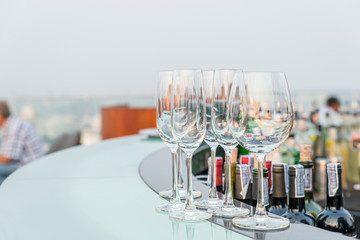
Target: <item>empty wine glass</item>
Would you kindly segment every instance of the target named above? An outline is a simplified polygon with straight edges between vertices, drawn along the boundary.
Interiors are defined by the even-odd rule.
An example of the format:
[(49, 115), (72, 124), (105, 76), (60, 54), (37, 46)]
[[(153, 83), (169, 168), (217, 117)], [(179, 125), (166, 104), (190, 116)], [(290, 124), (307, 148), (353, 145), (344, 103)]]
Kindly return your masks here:
[(247, 229), (262, 230), (269, 230), (285, 228), (289, 226), (289, 220), (285, 218), (276, 216), (268, 216), (264, 204), (263, 163), (265, 155), (277, 148), (289, 135), (293, 125), (294, 117), (291, 99), (287, 81), (284, 73), (278, 72), (247, 72), (243, 74), (237, 73), (233, 83), (230, 99), (230, 105), (228, 115), (228, 120), (233, 137), (246, 149), (256, 154), (258, 161), (259, 176), (258, 187), (257, 203), (255, 215), (250, 217), (238, 218), (233, 218), (233, 224), (238, 227)]
[(186, 155), (187, 171), (187, 196), (185, 210), (170, 213), (170, 218), (181, 220), (195, 221), (207, 219), (211, 217), (210, 213), (200, 211), (195, 208), (192, 190), (192, 157), (195, 150), (199, 147), (205, 136), (206, 128), (206, 117), (205, 102), (202, 75), (201, 70), (178, 70), (173, 72), (172, 91), (172, 97), (171, 102), (172, 108), (171, 117), (172, 133), (176, 142), (182, 149)]
[(216, 164), (215, 160), (216, 154), (216, 149), (219, 145), (215, 138), (211, 125), (211, 106), (213, 90), (213, 84), (214, 70), (203, 70), (203, 77), (204, 87), (206, 99), (206, 115), (207, 125), (206, 130), (205, 141), (209, 146), (211, 150), (211, 158), (209, 166), (209, 173), (210, 185), (209, 194), (208, 198), (200, 201), (195, 202), (196, 207), (200, 209), (216, 208), (221, 206), (223, 204), (223, 200), (219, 199), (217, 195), (215, 176)]
[(177, 178), (177, 163), (179, 160), (178, 158), (177, 160), (178, 146), (174, 139), (172, 135), (171, 128), (171, 98), (172, 76), (172, 72), (171, 71), (167, 72), (160, 72), (158, 81), (156, 99), (156, 107), (157, 127), (160, 137), (165, 144), (170, 148), (172, 159), (172, 185), (170, 201), (171, 202), (160, 205), (156, 207), (156, 211), (163, 212), (167, 212), (179, 210), (183, 209), (185, 206), (180, 200), (178, 189)]
[(216, 140), (225, 151), (225, 192), (224, 201), (221, 207), (216, 209), (214, 212), (214, 216), (229, 217), (241, 216), (249, 214), (249, 209), (235, 207), (233, 202), (231, 174), (231, 156), (233, 149), (239, 144), (233, 137), (229, 129), (227, 121), (227, 114), (229, 103), (229, 97), (232, 83), (236, 70), (215, 70), (213, 82), (213, 88), (211, 116), (211, 125)]

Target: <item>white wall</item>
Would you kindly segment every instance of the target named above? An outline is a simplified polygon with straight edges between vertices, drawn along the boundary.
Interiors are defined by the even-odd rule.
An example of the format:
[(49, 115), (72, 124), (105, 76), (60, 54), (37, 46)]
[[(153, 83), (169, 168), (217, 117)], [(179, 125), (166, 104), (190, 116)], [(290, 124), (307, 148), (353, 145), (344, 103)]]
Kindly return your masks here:
[(246, 70), (275, 70), (287, 72), (291, 91), (313, 89), (342, 90), (360, 89), (360, 0), (303, 0), (299, 1), (279, 0), (264, 1), (244, 0), (225, 1), (199, 0), (53, 0), (0, 0), (0, 97), (96, 94), (152, 94), (158, 71), (176, 68), (242, 68)]

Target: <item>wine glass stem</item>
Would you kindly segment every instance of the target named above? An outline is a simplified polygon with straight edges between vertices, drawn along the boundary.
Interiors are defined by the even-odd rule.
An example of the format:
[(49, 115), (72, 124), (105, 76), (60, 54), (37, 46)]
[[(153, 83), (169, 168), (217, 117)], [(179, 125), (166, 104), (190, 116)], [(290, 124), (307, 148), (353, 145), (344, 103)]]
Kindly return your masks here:
[(211, 147), (211, 162), (209, 168), (210, 166), (210, 188), (209, 197), (212, 198), (217, 198), (216, 181), (216, 163), (215, 159), (216, 151), (216, 147)]
[(172, 187), (171, 202), (180, 202), (180, 198), (178, 189), (177, 178), (177, 162), (179, 161), (178, 156), (178, 149), (176, 148), (177, 149), (173, 148), (175, 149), (171, 149), (172, 163)]
[(232, 189), (231, 174), (231, 157), (232, 149), (225, 149), (225, 166), (226, 164), (225, 173), (225, 198), (224, 205), (233, 205)]
[(177, 165), (177, 178), (178, 178), (177, 180), (178, 188), (184, 188), (184, 184), (182, 171), (181, 156), (181, 149), (179, 146), (178, 151), (177, 160), (178, 158)]
[(263, 170), (263, 163), (265, 155), (263, 154), (257, 154), (258, 166), (258, 186), (257, 203), (255, 215), (260, 216), (266, 216), (267, 214), (264, 203), (264, 193), (263, 189), (264, 189)]
[(194, 210), (195, 208), (193, 195), (192, 188), (192, 154), (188, 153), (186, 153), (187, 157), (186, 161), (187, 165), (187, 196), (185, 209), (188, 210)]

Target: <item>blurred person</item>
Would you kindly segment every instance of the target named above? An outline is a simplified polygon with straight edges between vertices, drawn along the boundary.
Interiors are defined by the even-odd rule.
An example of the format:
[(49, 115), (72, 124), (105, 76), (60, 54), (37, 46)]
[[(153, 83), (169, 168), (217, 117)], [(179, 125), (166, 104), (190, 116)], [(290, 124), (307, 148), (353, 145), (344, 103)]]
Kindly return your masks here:
[(326, 106), (325, 107), (321, 107), (319, 111), (319, 124), (324, 127), (328, 127), (332, 126), (339, 127), (341, 124), (340, 108), (341, 106), (339, 99), (335, 97), (329, 97), (327, 100)]
[(12, 115), (11, 114), (8, 104), (4, 101), (0, 101), (0, 126), (2, 129), (3, 134), (0, 149), (0, 184), (10, 174), (18, 168), (42, 156), (43, 152), (40, 139), (37, 134), (34, 127), (29, 123), (24, 121), (19, 118)]

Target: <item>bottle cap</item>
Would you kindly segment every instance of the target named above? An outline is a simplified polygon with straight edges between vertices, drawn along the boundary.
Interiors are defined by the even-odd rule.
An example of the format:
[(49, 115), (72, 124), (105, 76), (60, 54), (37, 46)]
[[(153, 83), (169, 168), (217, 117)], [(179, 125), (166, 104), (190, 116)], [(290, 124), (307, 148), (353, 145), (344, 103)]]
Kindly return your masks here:
[[(256, 178), (258, 178), (258, 171), (259, 173), (258, 169), (253, 169), (252, 174), (253, 172), (253, 177)], [(263, 168), (263, 177), (268, 177), (268, 169), (267, 168)]]
[(312, 149), (311, 145), (301, 145), (300, 150), (300, 160), (303, 161), (312, 161), (311, 159)]
[(288, 172), (289, 174), (289, 197), (292, 198), (301, 198), (305, 197), (304, 186), (304, 168), (302, 165), (298, 164), (296, 165), (290, 165), (289, 168)]
[(270, 160), (266, 160), (265, 165), (267, 169), (271, 169), (272, 161)]
[(223, 158), (221, 157), (216, 157), (216, 165), (217, 167), (221, 167), (223, 164)]
[(241, 164), (249, 164), (249, 156), (247, 155), (243, 155), (245, 156), (241, 156)]
[(340, 176), (342, 171), (341, 166), (341, 164), (337, 163), (328, 163), (327, 166), (327, 175), (328, 191), (328, 196), (332, 197), (337, 196), (342, 196), (341, 178)]
[(273, 197), (280, 198), (285, 197), (287, 196), (286, 185), (286, 181), (287, 179), (285, 175), (286, 171), (285, 172), (285, 167), (288, 167), (283, 163), (275, 163), (272, 165), (273, 175)]
[(231, 163), (236, 164), (237, 163), (238, 149), (239, 148), (234, 148), (231, 155)]

